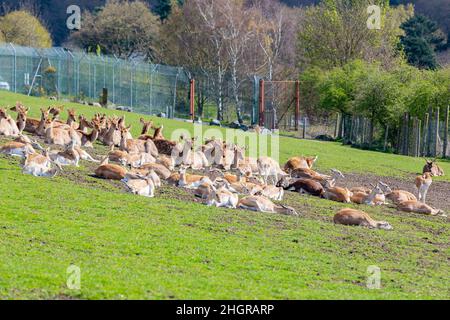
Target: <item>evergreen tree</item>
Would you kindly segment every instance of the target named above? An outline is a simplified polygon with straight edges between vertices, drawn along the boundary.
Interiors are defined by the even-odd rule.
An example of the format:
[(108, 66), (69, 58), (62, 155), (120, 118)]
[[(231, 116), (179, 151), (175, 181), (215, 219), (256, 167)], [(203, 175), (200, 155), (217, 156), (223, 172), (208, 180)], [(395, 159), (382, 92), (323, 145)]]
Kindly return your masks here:
[(404, 23), (403, 23), (401, 27), (404, 31), (405, 35), (401, 37), (401, 44), (403, 47), (409, 64), (413, 65), (420, 68), (433, 69), (437, 68), (437, 64), (435, 52), (435, 49), (445, 47), (445, 38), (440, 31), (436, 22), (433, 21), (422, 15), (415, 15)]
[(173, 6), (176, 5), (182, 5), (184, 1), (182, 0), (158, 0), (158, 4), (154, 7), (153, 12), (159, 16), (161, 20), (162, 21), (166, 20), (170, 14)]

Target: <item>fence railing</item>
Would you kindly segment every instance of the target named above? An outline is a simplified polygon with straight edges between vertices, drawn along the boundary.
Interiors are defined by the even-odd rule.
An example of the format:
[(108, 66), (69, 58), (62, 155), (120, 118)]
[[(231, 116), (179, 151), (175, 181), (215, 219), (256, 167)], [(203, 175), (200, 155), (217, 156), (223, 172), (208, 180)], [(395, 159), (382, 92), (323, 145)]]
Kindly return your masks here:
[(189, 77), (187, 72), (182, 68), (121, 59), (109, 56), (90, 54), (58, 48), (40, 49), (19, 46), (11, 44), (2, 44), (0, 48), (0, 76), (5, 82), (9, 83), (11, 91), (30, 95), (40, 95), (64, 97), (78, 101), (92, 100), (98, 101), (103, 88), (108, 88), (108, 101), (117, 106), (126, 106), (137, 112), (149, 114), (157, 114), (163, 112), (172, 116), (187, 116), (189, 112)]

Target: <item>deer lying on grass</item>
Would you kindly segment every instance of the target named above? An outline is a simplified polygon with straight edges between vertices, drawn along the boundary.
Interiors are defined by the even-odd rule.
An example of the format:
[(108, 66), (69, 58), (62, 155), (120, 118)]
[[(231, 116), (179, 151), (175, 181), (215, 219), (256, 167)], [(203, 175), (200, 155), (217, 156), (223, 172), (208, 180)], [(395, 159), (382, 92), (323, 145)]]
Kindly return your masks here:
[(344, 178), (344, 176), (340, 171), (335, 169), (331, 169), (332, 175), (326, 175), (318, 173), (315, 171), (311, 169), (303, 169), (299, 168), (301, 169), (295, 169), (291, 171), (291, 176), (294, 178), (298, 178), (309, 179), (314, 180), (320, 183), (324, 186), (325, 185), (327, 181), (332, 181), (333, 184), (336, 183), (339, 178)]
[(124, 183), (131, 193), (138, 195), (152, 198), (153, 197), (154, 197), (155, 186), (151, 177), (147, 177), (139, 176), (135, 178), (130, 178), (126, 180), (122, 180), (123, 184)]
[(436, 161), (437, 160), (429, 160), (425, 159), (426, 161), (426, 163), (424, 167), (423, 168), (423, 173), (427, 173), (427, 172), (431, 173), (432, 176), (444, 176), (444, 172), (438, 165)]
[(245, 149), (240, 147), (236, 145), (235, 147), (234, 145), (234, 154), (233, 161), (231, 165), (231, 169), (238, 169), (242, 171), (247, 174), (257, 173), (258, 171), (258, 167), (257, 160), (251, 157), (246, 157), (245, 154)]
[(46, 109), (40, 108), (41, 113), (41, 117), (40, 120), (29, 118), (27, 117), (25, 126), (24, 131), (40, 136), (44, 136), (45, 134), (45, 126), (46, 122), (49, 118), (49, 115), (50, 107)]
[(162, 179), (165, 180), (169, 178), (171, 176), (172, 172), (163, 165), (158, 163), (150, 163), (143, 165), (137, 169), (132, 170), (139, 173), (140, 173), (145, 176), (146, 175), (152, 170)]
[(160, 154), (156, 160), (156, 164), (157, 163), (164, 165), (167, 169), (172, 170), (174, 170), (175, 166), (175, 163), (173, 158), (164, 154)]
[[(359, 204), (364, 204), (373, 206), (374, 205), (381, 205), (385, 203), (384, 194), (384, 192), (378, 183), (377, 185), (372, 187), (374, 188), (372, 190), (369, 194), (361, 192), (353, 192), (351, 195), (351, 202)], [(384, 197), (377, 199), (377, 196), (381, 196), (380, 195)]]
[(120, 122), (124, 120), (122, 120), (115, 117), (113, 118), (108, 120), (104, 131), (101, 135), (101, 140), (105, 145), (109, 146), (113, 145), (116, 146), (120, 146), (121, 141), (122, 137), (120, 129), (121, 127)]
[(280, 180), (281, 176), (286, 176), (287, 174), (283, 171), (281, 169), (278, 163), (274, 159), (267, 157), (260, 157), (257, 161), (259, 174), (262, 176), (265, 184), (268, 184), (269, 177), (272, 177), (272, 184), (275, 184), (274, 185)]
[(310, 157), (305, 157), (301, 156), (299, 157), (293, 157), (289, 159), (286, 163), (284, 167), (284, 171), (288, 173), (296, 169), (311, 169), (318, 158), (318, 156)]
[(319, 197), (323, 196), (324, 192), (324, 188), (323, 188), (322, 184), (315, 180), (302, 178), (298, 179), (288, 178), (290, 177), (285, 177), (280, 180), (276, 185), (283, 188), (286, 190), (295, 191), (300, 193), (304, 193)]
[(140, 118), (140, 122), (143, 126), (141, 133), (141, 135), (137, 138), (142, 140), (153, 139), (153, 136), (151, 136), (148, 134), (149, 130), (153, 128), (153, 122), (151, 121), (146, 121), (142, 118)]
[(198, 150), (194, 152), (194, 144), (195, 138), (192, 139), (185, 142), (184, 150), (182, 159), (182, 163), (187, 166), (189, 166), (193, 169), (196, 170), (200, 170), (205, 168), (209, 166), (209, 162), (203, 152)]
[(49, 155), (50, 159), (55, 163), (56, 163), (61, 166), (65, 166), (72, 165), (78, 167), (79, 167), (80, 156), (79, 154), (75, 149), (76, 144), (76, 140), (74, 138), (67, 148), (63, 151), (51, 153)]
[(91, 133), (87, 133), (83, 131), (79, 130), (77, 131), (82, 135), (81, 138), (81, 146), (83, 146), (89, 148), (93, 148), (93, 145), (98, 138), (100, 133), (101, 125), (98, 121), (94, 120), (91, 123), (92, 129)]
[(380, 180), (379, 185), (385, 194), (385, 199), (387, 199), (391, 201), (395, 204), (399, 204), (400, 202), (409, 201), (417, 201), (417, 200), (416, 196), (411, 193), (407, 191), (401, 190), (393, 190), (386, 184), (381, 181)]
[[(52, 162), (49, 156), (49, 149), (47, 148), (43, 153), (43, 155), (37, 153), (27, 154), (21, 171), (25, 174), (29, 174), (38, 177), (54, 177), (57, 173), (57, 169), (52, 167)], [(55, 163), (57, 167), (61, 170), (63, 169), (59, 165)]]
[(441, 215), (446, 217), (446, 216), (442, 210), (438, 209), (436, 209), (422, 202), (411, 200), (409, 201), (404, 201), (398, 204), (397, 205), (397, 209), (401, 211), (408, 212), (418, 213), (432, 215)]
[(155, 145), (151, 139), (145, 140), (133, 139), (129, 139), (128, 136), (131, 126), (121, 129), (121, 135), (122, 133), (120, 144), (120, 149), (129, 153), (148, 153), (155, 157), (159, 156), (158, 150)]
[(432, 183), (432, 176), (430, 172), (426, 172), (421, 176), (417, 176), (415, 180), (415, 185), (418, 191), (418, 200), (424, 203), (426, 202), (426, 197), (428, 190)]
[(341, 210), (334, 216), (333, 220), (335, 224), (349, 225), (354, 226), (361, 226), (371, 228), (375, 228), (387, 230), (393, 230), (392, 226), (386, 221), (377, 221), (373, 219), (365, 212), (350, 208), (346, 208)]
[(335, 184), (331, 181), (327, 181), (325, 185), (324, 190), (323, 197), (326, 199), (338, 202), (350, 203), (351, 201), (351, 193), (347, 188), (337, 187), (333, 185)]
[(276, 213), (280, 213), (282, 214), (298, 216), (298, 214), (294, 208), (283, 205), (277, 205), (268, 199), (262, 196), (246, 196), (239, 201), (237, 207), (243, 209), (255, 211), (259, 212)]
[(77, 146), (81, 145), (81, 139), (80, 135), (77, 131), (72, 128), (70, 128), (67, 130), (60, 128), (55, 128), (53, 120), (48, 119), (45, 124), (45, 142), (49, 144), (53, 144), (57, 145), (66, 146), (70, 144), (74, 139)]
[[(83, 115), (79, 115), (78, 119), (79, 121), (78, 131), (82, 132), (87, 134), (89, 128), (92, 128), (92, 123), (93, 122), (95, 121), (100, 124), (100, 131), (101, 129), (101, 121), (98, 119), (93, 119), (93, 121), (91, 122), (88, 121)], [(99, 134), (100, 136), (100, 132), (99, 130)]]
[(100, 165), (95, 171), (95, 175), (100, 178), (112, 180), (120, 180), (124, 179), (127, 173), (126, 169), (118, 165), (114, 164), (109, 164), (108, 157), (105, 157), (100, 164)]
[(207, 176), (198, 175), (192, 174), (188, 174), (187, 175), (186, 170), (187, 167), (182, 166), (179, 171), (180, 175), (180, 179), (178, 183), (178, 186), (190, 189), (194, 189), (199, 187), (200, 185), (204, 183), (208, 183), (213, 184), (209, 177)]
[(16, 122), (12, 119), (10, 115), (7, 114), (5, 109), (4, 108), (0, 108), (0, 135), (3, 135), (9, 137), (16, 137), (18, 136), (20, 132)]
[(131, 173), (127, 173), (125, 177), (122, 180), (132, 193), (143, 196), (154, 197), (154, 192), (156, 188), (161, 186), (161, 181), (158, 175), (151, 169), (145, 177), (139, 174)]
[(213, 188), (212, 186), (212, 191), (207, 197), (206, 205), (210, 206), (223, 207), (229, 208), (233, 208), (233, 209), (237, 207), (239, 200), (238, 195), (231, 192), (224, 187), (226, 186), (223, 186), (217, 189)]
[(284, 189), (281, 187), (277, 187), (273, 185), (267, 185), (263, 187), (262, 186), (262, 190), (255, 193), (255, 195), (260, 195), (273, 200), (279, 201), (283, 200), (284, 193)]
[(15, 140), (7, 143), (0, 147), (0, 153), (13, 156), (17, 156), (23, 158), (25, 158), (27, 154), (31, 154), (36, 153), (35, 148), (39, 150), (44, 151), (44, 150), (36, 141), (32, 141), (27, 137), (23, 135), (19, 135)]
[(17, 116), (16, 123), (20, 134), (21, 133), (24, 131), (24, 130), (26, 126), (27, 115), (30, 109), (25, 107), (19, 103), (17, 103), (15, 107), (10, 108), (11, 111), (13, 111), (17, 112)]

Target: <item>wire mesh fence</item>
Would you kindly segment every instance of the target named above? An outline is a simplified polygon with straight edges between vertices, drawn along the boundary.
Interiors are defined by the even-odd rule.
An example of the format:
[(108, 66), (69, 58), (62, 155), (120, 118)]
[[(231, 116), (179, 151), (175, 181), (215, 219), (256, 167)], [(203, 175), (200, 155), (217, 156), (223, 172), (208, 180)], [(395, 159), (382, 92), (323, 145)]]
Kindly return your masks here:
[(139, 113), (152, 114), (164, 113), (168, 116), (175, 117), (187, 117), (189, 113), (189, 74), (182, 68), (121, 59), (114, 57), (74, 52), (61, 48), (40, 49), (17, 46), (12, 44), (5, 44), (0, 46), (0, 77), (9, 84), (10, 90), (14, 92), (38, 96), (56, 96), (60, 98), (67, 98), (74, 101), (98, 101), (104, 87), (108, 90), (108, 103), (113, 106), (122, 106)]

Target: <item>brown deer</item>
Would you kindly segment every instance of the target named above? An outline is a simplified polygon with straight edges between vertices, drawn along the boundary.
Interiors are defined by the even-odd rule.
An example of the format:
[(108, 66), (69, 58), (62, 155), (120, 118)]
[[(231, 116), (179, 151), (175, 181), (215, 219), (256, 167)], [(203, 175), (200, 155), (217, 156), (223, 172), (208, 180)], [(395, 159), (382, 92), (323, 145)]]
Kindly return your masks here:
[(424, 167), (423, 168), (423, 173), (427, 173), (427, 172), (431, 173), (432, 176), (444, 176), (444, 172), (438, 165), (436, 161), (437, 160), (431, 160), (425, 159), (426, 161), (426, 163)]
[(114, 145), (115, 146), (120, 146), (121, 141), (122, 137), (119, 124), (119, 120), (115, 117), (113, 119), (109, 119), (109, 121), (107, 121), (107, 125), (105, 129), (105, 133), (104, 131), (101, 136), (102, 138), (102, 142), (108, 146)]
[(41, 113), (41, 117), (40, 120), (29, 118), (26, 119), (26, 124), (24, 130), (26, 132), (35, 134), (39, 136), (44, 136), (45, 134), (45, 126), (46, 122), (49, 118), (49, 112), (50, 108), (45, 109), (41, 108), (40, 109)]
[(285, 190), (296, 191), (296, 192), (309, 194), (315, 196), (322, 197), (324, 193), (324, 189), (321, 183), (315, 180), (303, 178), (295, 179), (287, 177), (282, 178), (276, 185), (285, 189)]
[(326, 199), (338, 202), (350, 203), (351, 201), (351, 193), (347, 188), (337, 187), (330, 181), (327, 181), (324, 187), (324, 191), (323, 196)]
[(98, 121), (94, 120), (91, 123), (92, 129), (90, 133), (89, 134), (82, 130), (78, 130), (78, 131), (81, 135), (81, 146), (89, 148), (93, 148), (93, 145), (100, 135), (101, 125)]
[(299, 157), (293, 157), (289, 159), (286, 163), (284, 167), (284, 171), (288, 173), (296, 169), (311, 169), (318, 158), (318, 156), (308, 157), (301, 156)]
[(261, 212), (274, 213), (280, 213), (282, 214), (298, 216), (298, 214), (294, 208), (283, 205), (277, 205), (268, 199), (262, 196), (246, 196), (239, 201), (237, 207), (243, 209)]
[(0, 147), (0, 153), (12, 156), (17, 156), (23, 158), (25, 158), (27, 154), (32, 154), (36, 153), (36, 152), (32, 144), (27, 142), (19, 141), (10, 141), (12, 142), (8, 142)]
[(282, 176), (286, 176), (287, 174), (283, 171), (281, 169), (278, 163), (274, 159), (267, 157), (260, 157), (257, 161), (259, 174), (262, 176), (265, 184), (268, 184), (269, 177), (272, 177), (272, 184), (275, 184), (274, 185), (279, 181)]
[[(100, 126), (100, 130), (102, 127), (102, 122), (99, 118), (95, 118), (95, 116), (91, 123), (86, 119), (84, 115), (79, 115), (78, 120), (79, 122), (78, 131), (80, 131), (84, 133), (87, 133), (89, 128), (92, 128), (92, 124), (94, 121), (98, 123)], [(100, 132), (99, 133), (100, 135)]]
[(124, 179), (127, 173), (126, 169), (118, 165), (114, 164), (109, 164), (108, 157), (105, 157), (100, 164), (100, 165), (95, 171), (95, 175), (100, 178), (111, 180), (120, 180)]
[(353, 203), (371, 205), (380, 205), (385, 203), (384, 199), (377, 199), (377, 196), (382, 195), (384, 195), (384, 192), (379, 185), (378, 183), (377, 185), (373, 187), (372, 191), (368, 194), (363, 192), (354, 192), (352, 193), (350, 198)]
[[(48, 147), (42, 154), (37, 153), (27, 154), (21, 171), (25, 174), (29, 174), (38, 177), (54, 177), (57, 173), (57, 169), (52, 167), (52, 162), (49, 156), (49, 151)], [(57, 167), (61, 170), (61, 167), (55, 163)]]
[(385, 194), (385, 199), (387, 199), (391, 201), (395, 204), (399, 204), (400, 202), (409, 201), (417, 201), (417, 200), (416, 196), (409, 192), (404, 190), (393, 190), (386, 184), (381, 181), (379, 183), (380, 186), (383, 190)]
[(182, 166), (179, 171), (180, 175), (180, 179), (178, 185), (180, 187), (188, 188), (189, 189), (193, 189), (198, 188), (198, 186), (206, 182), (212, 184), (212, 182), (208, 176), (197, 175), (193, 174), (187, 174), (186, 171), (187, 167), (186, 166)]
[(20, 133), (22, 133), (24, 130), (26, 126), (27, 115), (30, 109), (25, 107), (19, 103), (17, 103), (16, 106), (11, 108), (10, 110), (13, 111), (17, 112), (17, 118), (16, 123)]
[(446, 216), (442, 210), (438, 209), (436, 209), (424, 203), (419, 201), (410, 200), (408, 201), (404, 201), (397, 204), (397, 209), (401, 211), (408, 212), (425, 214), (430, 215), (439, 215)]
[(18, 136), (20, 132), (16, 122), (12, 119), (10, 115), (7, 114), (5, 109), (4, 108), (0, 108), (0, 135), (4, 135), (8, 137), (16, 137)]
[(60, 166), (64, 166), (73, 165), (77, 167), (79, 167), (80, 156), (79, 154), (75, 149), (76, 144), (76, 140), (72, 138), (72, 141), (68, 147), (63, 151), (51, 153), (49, 155), (50, 159), (55, 163), (59, 164)]
[(155, 173), (152, 170), (146, 177), (142, 176), (138, 174), (127, 174), (124, 179), (121, 180), (133, 194), (149, 197), (154, 197), (154, 192), (157, 186), (155, 183), (154, 178)]
[(77, 145), (81, 145), (81, 138), (79, 132), (78, 132), (72, 128), (70, 128), (67, 130), (60, 128), (54, 128), (54, 120), (48, 119), (45, 123), (45, 142), (49, 144), (53, 144), (57, 145), (66, 146), (70, 144), (74, 139), (76, 144)]
[(208, 195), (206, 203), (208, 206), (212, 206), (230, 208), (236, 208), (238, 204), (239, 200), (238, 195), (234, 194), (228, 190), (224, 187), (219, 187), (221, 188), (215, 189), (214, 186), (212, 192)]
[(153, 128), (153, 122), (151, 121), (146, 121), (142, 118), (140, 118), (140, 122), (143, 126), (142, 131), (141, 129), (141, 134), (138, 139), (145, 140), (149, 139), (153, 139), (153, 136), (151, 136), (148, 134), (149, 130)]
[(130, 131), (132, 125), (121, 129), (122, 137), (121, 135), (120, 149), (129, 153), (150, 153), (153, 157), (157, 157), (159, 153), (155, 145), (151, 139), (146, 140), (132, 139), (127, 138)]
[(253, 173), (257, 173), (258, 169), (257, 160), (251, 157), (246, 157), (245, 154), (245, 148), (240, 147), (236, 145), (235, 147), (234, 145), (234, 154), (233, 161), (231, 165), (231, 169), (239, 169), (246, 173), (252, 174)]
[(140, 173), (144, 175), (148, 175), (148, 174), (152, 169), (161, 179), (165, 180), (169, 178), (171, 176), (172, 172), (163, 165), (158, 163), (149, 163), (143, 165), (139, 168), (137, 169), (133, 169), (133, 171)]
[(345, 208), (336, 213), (333, 219), (334, 223), (337, 224), (347, 225), (354, 226), (361, 226), (371, 228), (375, 228), (387, 230), (393, 230), (392, 226), (386, 221), (377, 221), (373, 219), (366, 213), (362, 211), (354, 209), (349, 208)]
[(430, 172), (426, 172), (421, 176), (417, 176), (415, 180), (415, 185), (418, 191), (418, 200), (424, 203), (426, 202), (426, 197), (428, 190), (432, 183), (432, 175)]
[(279, 201), (283, 200), (284, 193), (284, 189), (281, 187), (277, 187), (273, 185), (267, 185), (263, 187), (262, 186), (262, 190), (255, 193), (255, 195), (260, 195), (273, 200)]

